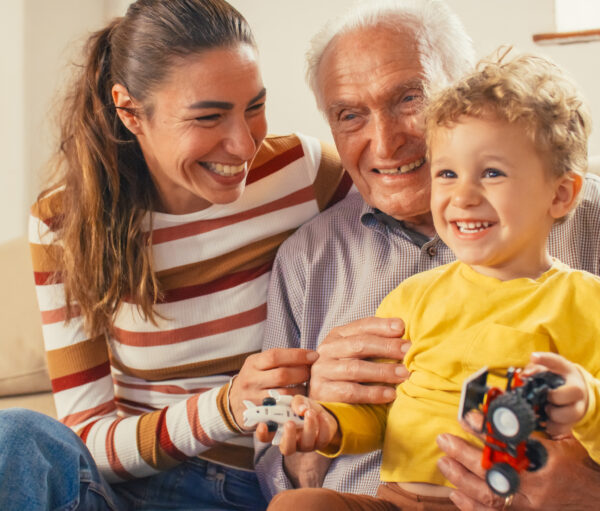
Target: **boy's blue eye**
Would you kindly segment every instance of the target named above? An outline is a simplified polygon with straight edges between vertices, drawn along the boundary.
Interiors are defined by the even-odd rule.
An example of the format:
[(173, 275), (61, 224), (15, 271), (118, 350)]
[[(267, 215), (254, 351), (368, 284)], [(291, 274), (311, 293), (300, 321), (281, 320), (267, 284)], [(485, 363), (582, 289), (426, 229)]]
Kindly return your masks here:
[(484, 172), (484, 176), (492, 178), (497, 177), (505, 176), (504, 172), (498, 169), (494, 168), (486, 168)]
[(454, 171), (447, 169), (445, 169), (438, 172), (437, 175), (439, 177), (447, 179), (454, 178), (456, 177), (456, 173)]

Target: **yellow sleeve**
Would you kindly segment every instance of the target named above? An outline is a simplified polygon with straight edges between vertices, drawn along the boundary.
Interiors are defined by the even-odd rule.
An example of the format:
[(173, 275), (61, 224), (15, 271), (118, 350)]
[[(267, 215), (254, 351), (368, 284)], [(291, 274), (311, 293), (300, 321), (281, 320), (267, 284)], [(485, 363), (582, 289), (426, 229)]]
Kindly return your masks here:
[(600, 381), (579, 365), (577, 366), (585, 380), (588, 390), (588, 408), (584, 416), (573, 428), (573, 433), (575, 437), (584, 447), (590, 456), (596, 463), (600, 463), (600, 411), (597, 406), (600, 401)]
[(358, 454), (380, 449), (383, 444), (387, 420), (387, 412), (390, 405), (357, 405), (342, 403), (320, 403), (337, 419), (341, 436), (341, 443), (329, 446), (318, 453), (331, 458), (346, 454)]

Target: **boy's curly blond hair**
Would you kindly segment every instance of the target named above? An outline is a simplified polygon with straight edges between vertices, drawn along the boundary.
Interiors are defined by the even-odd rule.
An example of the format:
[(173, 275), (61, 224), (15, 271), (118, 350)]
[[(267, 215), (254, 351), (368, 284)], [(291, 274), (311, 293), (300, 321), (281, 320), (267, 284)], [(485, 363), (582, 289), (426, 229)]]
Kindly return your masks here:
[(523, 54), (507, 60), (507, 55), (511, 49), (500, 48), (497, 53), (498, 57), (493, 60), (485, 59), (479, 62), (475, 71), (449, 87), (434, 94), (428, 104), (426, 111), (427, 147), (437, 126), (451, 127), (462, 115), (478, 117), (490, 114), (507, 121), (521, 123), (538, 150), (547, 157), (551, 167), (549, 171), (558, 177), (570, 171), (582, 174), (587, 170), (587, 141), (591, 128), (591, 117), (584, 99), (574, 83), (561, 68), (545, 58), (529, 54)]

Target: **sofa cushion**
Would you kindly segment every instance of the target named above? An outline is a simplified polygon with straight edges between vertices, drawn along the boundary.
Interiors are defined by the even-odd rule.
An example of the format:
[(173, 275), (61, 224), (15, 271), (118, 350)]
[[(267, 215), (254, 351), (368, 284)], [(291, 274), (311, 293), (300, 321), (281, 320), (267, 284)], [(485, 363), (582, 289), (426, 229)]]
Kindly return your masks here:
[(26, 238), (19, 238), (0, 245), (0, 281), (3, 285), (3, 291), (0, 295), (0, 324), (2, 328), (0, 335), (0, 396), (38, 392), (50, 390), (50, 383), (47, 370), (42, 336), (41, 317), (37, 303), (28, 243)]

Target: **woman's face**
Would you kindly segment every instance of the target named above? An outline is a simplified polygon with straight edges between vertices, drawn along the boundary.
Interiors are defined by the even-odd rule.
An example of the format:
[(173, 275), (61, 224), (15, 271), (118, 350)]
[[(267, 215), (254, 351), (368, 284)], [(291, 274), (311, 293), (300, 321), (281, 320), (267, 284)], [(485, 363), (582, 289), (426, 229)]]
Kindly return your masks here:
[(160, 197), (162, 209), (167, 213), (182, 214), (198, 211), (215, 203), (221, 204), (236, 201), (243, 192), (249, 167), (266, 134), (265, 102), (266, 93), (258, 67), (257, 52), (251, 45), (240, 44), (234, 47), (216, 48), (186, 57), (173, 67), (166, 81), (154, 92), (145, 104), (151, 106), (151, 114), (138, 116), (137, 137)]

